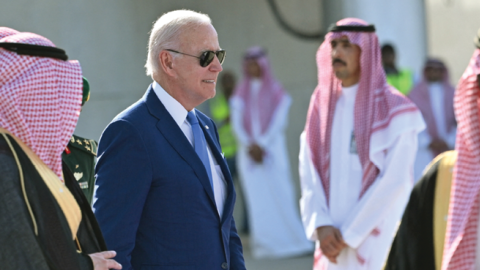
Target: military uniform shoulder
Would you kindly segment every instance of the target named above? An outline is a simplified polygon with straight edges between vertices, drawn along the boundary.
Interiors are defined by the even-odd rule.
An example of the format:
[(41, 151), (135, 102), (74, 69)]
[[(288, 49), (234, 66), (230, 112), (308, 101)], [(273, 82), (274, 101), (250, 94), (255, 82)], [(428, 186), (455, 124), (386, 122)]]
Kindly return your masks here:
[(98, 144), (95, 140), (83, 138), (74, 134), (70, 139), (68, 146), (69, 146), (82, 150), (95, 156), (96, 156), (97, 152), (97, 148)]

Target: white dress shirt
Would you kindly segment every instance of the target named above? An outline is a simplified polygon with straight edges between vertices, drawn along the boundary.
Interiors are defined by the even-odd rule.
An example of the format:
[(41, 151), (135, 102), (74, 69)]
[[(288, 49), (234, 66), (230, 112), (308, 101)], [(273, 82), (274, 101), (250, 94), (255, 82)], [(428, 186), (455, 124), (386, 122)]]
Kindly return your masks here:
[[(157, 82), (153, 82), (153, 89), (155, 93), (182, 131), (192, 146), (193, 146), (194, 140), (192, 129), (190, 123), (186, 120), (188, 111), (175, 99), (164, 90)], [(219, 216), (222, 217), (223, 210), (227, 194), (226, 187), (226, 182), (220, 166), (212, 154), (210, 147), (207, 141), (207, 150), (209, 158), (212, 175), (213, 191)], [(195, 114), (195, 109), (193, 111)]]

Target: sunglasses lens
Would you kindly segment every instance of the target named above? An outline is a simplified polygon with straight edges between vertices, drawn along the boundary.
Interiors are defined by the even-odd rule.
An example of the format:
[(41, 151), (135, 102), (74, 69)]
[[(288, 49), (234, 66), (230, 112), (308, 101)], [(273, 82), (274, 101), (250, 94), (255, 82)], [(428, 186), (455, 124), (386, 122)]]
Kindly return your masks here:
[(214, 51), (206, 51), (201, 55), (200, 60), (200, 65), (203, 67), (205, 67), (209, 65), (214, 59), (215, 55), (218, 57), (220, 64), (223, 64), (225, 58), (226, 52), (223, 50), (219, 50), (221, 51), (212, 52)]
[(216, 54), (219, 60), (220, 64), (223, 64), (224, 60), (225, 60), (226, 52), (227, 51), (221, 50), (219, 51), (217, 51)]
[(215, 56), (215, 52), (211, 51), (207, 51), (203, 53), (200, 59), (200, 64), (202, 67), (206, 67), (207, 66), (213, 61)]

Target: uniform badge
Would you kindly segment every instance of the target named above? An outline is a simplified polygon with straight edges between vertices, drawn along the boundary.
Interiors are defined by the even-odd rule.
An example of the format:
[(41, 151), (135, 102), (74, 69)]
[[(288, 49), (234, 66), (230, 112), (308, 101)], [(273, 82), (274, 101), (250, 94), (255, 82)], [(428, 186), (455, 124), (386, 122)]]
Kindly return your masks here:
[(83, 189), (87, 189), (88, 187), (88, 182), (82, 182), (80, 183), (79, 184), (80, 188)]
[(74, 175), (75, 178), (78, 182), (83, 176), (83, 172), (75, 172)]
[(77, 138), (77, 143), (80, 145), (82, 145), (82, 142), (78, 139)]
[(73, 143), (75, 142), (75, 140), (73, 136), (72, 136), (70, 141)]

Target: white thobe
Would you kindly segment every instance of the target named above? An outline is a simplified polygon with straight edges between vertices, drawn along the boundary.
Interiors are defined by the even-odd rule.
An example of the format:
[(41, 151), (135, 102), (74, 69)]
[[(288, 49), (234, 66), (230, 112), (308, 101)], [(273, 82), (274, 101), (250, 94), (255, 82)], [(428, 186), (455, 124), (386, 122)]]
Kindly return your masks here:
[[(266, 131), (262, 135), (258, 111), (254, 108), (251, 113), (252, 117), (252, 137), (248, 135), (243, 125), (244, 101), (236, 96), (231, 99), (231, 113), (232, 127), (236, 135), (239, 145), (237, 153), (237, 162), (240, 179), (245, 196), (250, 225), (250, 240), (252, 253), (255, 258), (270, 257), (282, 257), (293, 256), (307, 253), (313, 251), (313, 246), (304, 235), (299, 213), (296, 203), (295, 193), (292, 181), (285, 138), (285, 132), (291, 100), (290, 96), (285, 95), (278, 106)], [(255, 163), (248, 154), (248, 147), (253, 143), (257, 143), (266, 153), (262, 164)], [(250, 88), (252, 92), (252, 100), (257, 100), (258, 93), (260, 88), (260, 83), (254, 81)]]
[[(194, 138), (192, 129), (190, 124), (186, 119), (188, 112), (180, 103), (171, 96), (156, 82), (153, 82), (153, 88), (155, 93), (184, 134), (192, 146), (194, 146)], [(213, 193), (219, 216), (222, 217), (225, 202), (227, 194), (226, 187), (226, 182), (220, 166), (212, 154), (210, 147), (207, 142), (207, 150), (209, 159), (210, 167), (212, 173)]]
[[(449, 131), (447, 131), (444, 109), (444, 91), (442, 83), (430, 83), (428, 89), (433, 113), (439, 137), (446, 142), (450, 149), (453, 149), (455, 145), (456, 133), (456, 126)], [(418, 181), (427, 165), (435, 158), (434, 154), (430, 151), (429, 146), (432, 140), (432, 139), (427, 130), (425, 130), (418, 135), (418, 151), (416, 157), (414, 173), (415, 180)]]
[[(305, 131), (300, 137), (300, 161), (299, 166), (302, 194), (300, 202), (303, 223), (307, 237), (319, 246), (316, 229), (322, 226), (333, 226), (339, 229), (347, 245), (337, 258), (338, 264), (330, 263), (324, 255), (320, 263), (326, 266), (326, 269), (367, 269), (372, 270), (381, 269), (386, 257), (395, 233), (397, 223), (400, 219), (409, 196), (413, 183), (413, 166), (417, 143), (417, 134), (423, 127), (423, 121), (419, 112), (413, 113), (403, 118), (394, 118), (390, 124), (389, 132), (377, 131), (370, 139), (370, 147), (369, 156), (373, 163), (379, 168), (380, 172), (377, 178), (364, 195), (360, 198), (362, 175), (360, 161), (355, 149), (351, 147), (354, 124), (354, 108), (355, 98), (358, 86), (344, 87), (336, 105), (333, 121), (331, 143), (329, 206), (327, 203), (320, 177), (311, 159), (310, 148), (306, 140)], [(375, 235), (374, 231), (381, 233)]]

